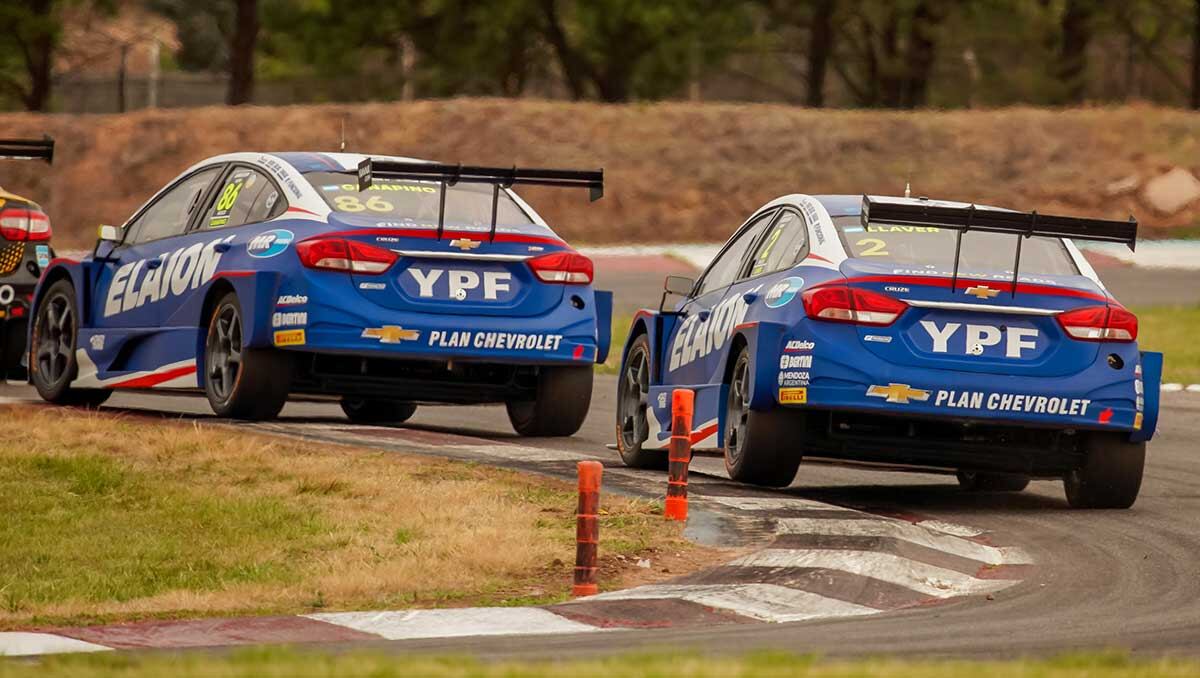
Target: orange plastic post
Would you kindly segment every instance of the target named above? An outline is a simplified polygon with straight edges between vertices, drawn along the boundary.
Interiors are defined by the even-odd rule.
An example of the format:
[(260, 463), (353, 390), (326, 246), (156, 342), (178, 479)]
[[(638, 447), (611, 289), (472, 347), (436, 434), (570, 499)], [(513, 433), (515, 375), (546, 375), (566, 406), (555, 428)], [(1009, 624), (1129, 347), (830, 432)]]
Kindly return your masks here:
[(686, 521), (688, 512), (687, 488), (688, 472), (691, 456), (691, 437), (694, 408), (694, 392), (687, 389), (675, 389), (672, 394), (672, 421), (671, 436), (668, 449), (669, 475), (664, 515), (668, 520)]
[(594, 595), (598, 593), (597, 580), (597, 566), (599, 531), (598, 515), (599, 511), (599, 494), (602, 480), (603, 466), (599, 461), (579, 461), (578, 466), (577, 545), (572, 595), (576, 597)]

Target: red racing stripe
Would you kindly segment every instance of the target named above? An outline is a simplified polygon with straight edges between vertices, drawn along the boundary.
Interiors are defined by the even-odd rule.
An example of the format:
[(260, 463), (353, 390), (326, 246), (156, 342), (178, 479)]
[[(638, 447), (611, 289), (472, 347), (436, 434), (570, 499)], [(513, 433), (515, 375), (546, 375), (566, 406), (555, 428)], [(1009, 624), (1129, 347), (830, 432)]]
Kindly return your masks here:
[[(948, 288), (950, 281), (950, 277), (902, 276), (861, 276), (838, 280), (832, 280), (814, 285), (809, 289), (828, 286), (861, 283), (890, 283), (921, 286)], [(1083, 290), (1028, 283), (1018, 283), (1015, 288), (1018, 293), (1073, 297), (1108, 303), (1112, 301), (1108, 297)], [(984, 285), (1002, 292), (1012, 292), (1013, 286), (1011, 282), (958, 278), (954, 290), (963, 289), (978, 285)]]
[(713, 423), (691, 433), (691, 444), (695, 445), (696, 444), (711, 436), (716, 434), (718, 427), (718, 423)]
[[(320, 237), (383, 236), (434, 239), (438, 238), (436, 230), (428, 229), (400, 229), (368, 228), (333, 232), (320, 235)], [(559, 246), (566, 246), (565, 242), (560, 239), (529, 235), (497, 233), (493, 242), (502, 242), (532, 244), (545, 244)], [(462, 231), (455, 231), (445, 230), (442, 235), (442, 239), (447, 240), (459, 238), (466, 238), (476, 240), (483, 240), (487, 239), (487, 233)]]
[(194, 365), (183, 366), (164, 372), (151, 374), (133, 378), (128, 380), (111, 384), (109, 388), (149, 388), (164, 383), (173, 379), (195, 373), (198, 368)]

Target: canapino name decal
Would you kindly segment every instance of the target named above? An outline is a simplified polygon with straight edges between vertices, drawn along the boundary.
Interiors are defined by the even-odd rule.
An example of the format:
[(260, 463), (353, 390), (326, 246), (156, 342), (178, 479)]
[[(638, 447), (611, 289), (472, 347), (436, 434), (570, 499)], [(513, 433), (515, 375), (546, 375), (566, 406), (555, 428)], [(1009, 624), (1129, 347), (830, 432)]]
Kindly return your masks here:
[[(210, 281), (214, 276), (222, 254), (215, 249), (217, 244), (230, 242), (235, 236), (231, 236), (206, 243), (198, 243), (166, 253), (154, 259), (142, 259), (121, 265), (114, 275), (109, 288), (104, 309), (104, 316), (108, 317), (174, 296), (181, 295)], [(147, 261), (160, 261), (161, 265), (151, 268), (147, 266)]]

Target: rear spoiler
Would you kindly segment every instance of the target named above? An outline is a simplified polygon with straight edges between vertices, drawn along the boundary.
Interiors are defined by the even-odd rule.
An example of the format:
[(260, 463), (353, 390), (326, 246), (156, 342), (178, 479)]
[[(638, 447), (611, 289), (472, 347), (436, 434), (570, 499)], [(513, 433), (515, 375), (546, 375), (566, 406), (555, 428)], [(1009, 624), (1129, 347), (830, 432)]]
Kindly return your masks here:
[(1135, 248), (1138, 223), (1132, 215), (1125, 221), (1046, 215), (1035, 212), (1020, 212), (953, 204), (925, 199), (875, 197), (863, 195), (861, 221), (864, 228), (871, 224), (884, 224), (946, 228), (957, 230), (954, 266), (951, 289), (955, 289), (960, 259), (962, 234), (971, 230), (1012, 234), (1025, 237), (1017, 237), (1013, 276), (1013, 296), (1016, 292), (1022, 244), (1025, 238), (1036, 236), (1057, 237), (1126, 244), (1132, 252)]
[(442, 164), (436, 163), (377, 160), (367, 157), (359, 164), (357, 170), (359, 192), (364, 191), (371, 186), (375, 178), (427, 181), (437, 181), (441, 183), (438, 229), (438, 238), (441, 238), (444, 226), (446, 187), (460, 183), (483, 183), (493, 185), (493, 196), (489, 242), (495, 238), (497, 210), (500, 188), (508, 188), (514, 185), (534, 185), (577, 188), (588, 188), (591, 202), (603, 197), (603, 170), (577, 170), (492, 167)]
[(0, 159), (41, 159), (52, 164), (54, 151), (54, 141), (51, 137), (47, 136), (40, 140), (30, 139), (0, 139)]

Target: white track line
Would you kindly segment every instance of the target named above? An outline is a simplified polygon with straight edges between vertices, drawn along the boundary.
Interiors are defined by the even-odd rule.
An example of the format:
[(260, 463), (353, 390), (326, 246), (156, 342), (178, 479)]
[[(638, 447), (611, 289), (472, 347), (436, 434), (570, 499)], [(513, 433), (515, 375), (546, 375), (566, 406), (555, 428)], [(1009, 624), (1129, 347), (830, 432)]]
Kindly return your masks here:
[(475, 608), (371, 612), (325, 613), (302, 615), (307, 618), (346, 627), (392, 640), (478, 636), (557, 634), (598, 631), (602, 629), (574, 621), (540, 608), (499, 607), (495, 608)]
[(788, 568), (819, 568), (841, 571), (890, 583), (938, 598), (993, 592), (1014, 585), (1012, 580), (983, 580), (954, 571), (888, 553), (852, 550), (796, 549), (766, 549), (738, 559), (729, 564), (736, 566)]
[(602, 594), (584, 599), (588, 601), (618, 600), (679, 599), (710, 607), (729, 610), (740, 615), (769, 622), (791, 622), (819, 618), (868, 615), (878, 613), (877, 609), (825, 597), (817, 594), (777, 585), (759, 584), (700, 585), (648, 585), (626, 590)]
[(0, 656), (23, 656), (65, 653), (111, 651), (112, 648), (49, 633), (19, 632), (0, 632)]
[(1029, 564), (1033, 561), (1020, 549), (1011, 547), (999, 548), (975, 542), (942, 532), (936, 532), (919, 525), (897, 520), (779, 518), (776, 524), (776, 534), (811, 534), (827, 536), (844, 536), (889, 537), (990, 565), (1013, 564)]
[(853, 509), (847, 508), (806, 499), (790, 497), (759, 497), (717, 496), (697, 495), (694, 500), (704, 502), (711, 502), (741, 510), (753, 511), (798, 510), (806, 510), (837, 511), (851, 513), (858, 513)]

